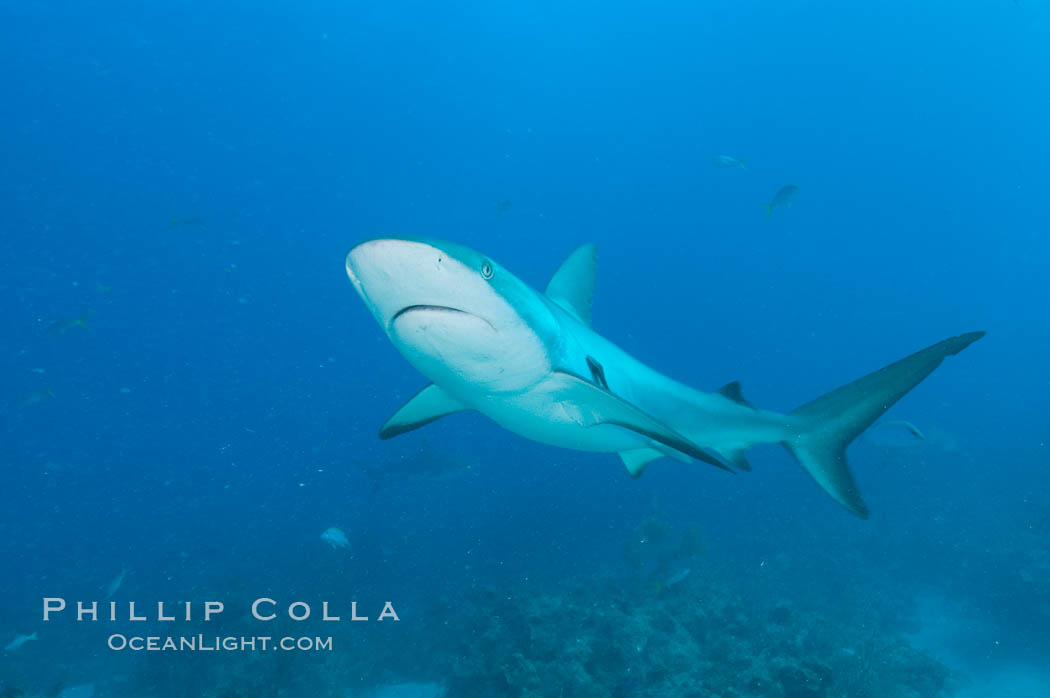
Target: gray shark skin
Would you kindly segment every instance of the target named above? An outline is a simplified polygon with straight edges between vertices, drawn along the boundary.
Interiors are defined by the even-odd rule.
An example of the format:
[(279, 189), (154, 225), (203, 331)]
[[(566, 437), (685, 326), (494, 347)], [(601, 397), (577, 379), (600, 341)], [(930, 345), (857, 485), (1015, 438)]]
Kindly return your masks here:
[(844, 451), (851, 442), (950, 355), (955, 355), (985, 334), (973, 332), (946, 339), (787, 413), (759, 409), (746, 401), (736, 381), (711, 394), (689, 388), (639, 362), (590, 327), (596, 268), (595, 246), (581, 246), (566, 259), (541, 294), (489, 258), (458, 244), (425, 239), (372, 239), (353, 248), (346, 258), (346, 271), (355, 289), (396, 348), (414, 367), (432, 381), (382, 425), (379, 438), (391, 438), (462, 410), (478, 410), (515, 434), (543, 443), (582, 451), (618, 453), (632, 476), (638, 477), (649, 463), (664, 456), (687, 462), (696, 459), (727, 470), (750, 470), (744, 451), (759, 443), (781, 443), (832, 498), (858, 517), (870, 515), (850, 471)]

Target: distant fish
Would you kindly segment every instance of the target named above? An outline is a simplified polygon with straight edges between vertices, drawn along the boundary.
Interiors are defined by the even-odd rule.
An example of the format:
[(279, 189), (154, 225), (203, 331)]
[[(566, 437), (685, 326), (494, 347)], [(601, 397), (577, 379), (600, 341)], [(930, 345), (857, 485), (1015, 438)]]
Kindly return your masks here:
[(331, 545), (333, 549), (346, 548), (349, 546), (349, 541), (345, 533), (340, 529), (336, 527), (330, 527), (321, 534), (321, 539)]
[(86, 329), (90, 329), (86, 320), (87, 312), (83, 312), (79, 317), (72, 319), (63, 319), (57, 320), (49, 325), (45, 330), (46, 334), (53, 336), (60, 336), (76, 328)]
[[(57, 698), (94, 698), (95, 694), (95, 685), (90, 683), (88, 684), (82, 684), (63, 688), (60, 693), (57, 694)], [(53, 695), (53, 691), (46, 694), (49, 696)]]
[(425, 446), (418, 450), (378, 463), (370, 463), (363, 466), (363, 471), (370, 483), (372, 492), (377, 493), (391, 486), (401, 485), (407, 482), (417, 482), (438, 483), (457, 479), (471, 473), (476, 463), (471, 457)]
[(203, 218), (195, 216), (184, 218), (170, 218), (167, 228), (169, 230), (180, 227), (198, 227), (204, 225), (205, 222)]
[(772, 215), (774, 209), (791, 205), (799, 191), (799, 187), (795, 185), (785, 185), (778, 190), (771, 201), (764, 204), (767, 218)]
[(45, 388), (45, 389), (32, 393), (25, 398), (22, 403), (22, 407), (35, 407), (40, 405), (46, 401), (53, 399), (56, 397), (50, 387)]
[(513, 203), (510, 199), (506, 199), (498, 202), (496, 206), (497, 213), (502, 214), (509, 212), (513, 208)]
[(18, 635), (4, 647), (4, 651), (13, 651), (18, 649), (28, 642), (37, 640), (38, 639), (36, 631), (28, 636), (23, 634)]
[(733, 169), (735, 168), (747, 170), (746, 159), (740, 159), (727, 155), (717, 155), (712, 158), (712, 165), (717, 168), (728, 169)]
[(121, 571), (105, 586), (105, 598), (108, 599), (112, 598), (121, 587), (125, 578), (130, 570), (126, 567), (122, 567)]
[(684, 581), (691, 573), (691, 568), (684, 568), (664, 580), (658, 581), (653, 585), (654, 591), (657, 593), (664, 591)]
[(925, 435), (913, 424), (905, 420), (887, 420), (878, 423), (875, 428), (880, 428), (894, 426), (899, 426), (904, 428), (913, 436), (917, 439), (922, 440), (926, 439)]
[(950, 453), (969, 457), (969, 453), (963, 440), (956, 434), (934, 426), (928, 425), (922, 430), (912, 423), (904, 420), (888, 420), (876, 423), (870, 431), (864, 435), (864, 440), (868, 445), (877, 447), (887, 453), (893, 452), (908, 453)]
[(670, 577), (663, 585), (665, 589), (675, 586), (687, 578), (691, 573), (691, 568), (685, 568)]

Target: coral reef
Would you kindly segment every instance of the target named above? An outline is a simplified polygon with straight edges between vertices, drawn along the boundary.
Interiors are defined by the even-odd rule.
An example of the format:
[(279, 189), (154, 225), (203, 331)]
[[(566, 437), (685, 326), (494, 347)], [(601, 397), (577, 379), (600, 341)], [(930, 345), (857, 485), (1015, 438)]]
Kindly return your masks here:
[(886, 637), (869, 629), (838, 626), (829, 620), (782, 603), (772, 606), (736, 595), (698, 572), (661, 595), (639, 595), (614, 579), (581, 581), (553, 590), (510, 595), (506, 591), (478, 590), (441, 623), (446, 630), (428, 656), (447, 667), (449, 697), (484, 695), (583, 698), (607, 696), (766, 698), (932, 698), (949, 695), (950, 672), (935, 660), (908, 646), (900, 637)]

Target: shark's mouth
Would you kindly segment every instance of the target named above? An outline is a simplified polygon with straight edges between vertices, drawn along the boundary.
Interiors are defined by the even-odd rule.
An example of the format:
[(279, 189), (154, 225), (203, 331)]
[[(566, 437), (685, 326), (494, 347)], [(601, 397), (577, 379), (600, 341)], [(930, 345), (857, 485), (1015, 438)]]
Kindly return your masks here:
[(391, 324), (395, 322), (401, 316), (411, 312), (422, 311), (448, 312), (459, 313), (468, 313), (459, 309), (447, 306), (415, 304), (407, 306), (399, 310), (391, 319)]
[(430, 312), (440, 312), (460, 314), (477, 318), (487, 324), (495, 331), (495, 327), (486, 319), (471, 313), (454, 307), (437, 305), (416, 304), (407, 306), (396, 312), (389, 322), (392, 327), (398, 319), (403, 316), (410, 313), (423, 311)]

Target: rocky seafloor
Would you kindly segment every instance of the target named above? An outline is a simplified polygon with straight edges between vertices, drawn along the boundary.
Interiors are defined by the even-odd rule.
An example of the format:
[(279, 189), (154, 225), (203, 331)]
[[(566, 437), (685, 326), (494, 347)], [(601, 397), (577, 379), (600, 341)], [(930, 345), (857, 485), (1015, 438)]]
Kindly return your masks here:
[[(414, 685), (446, 698), (485, 697), (618, 698), (632, 696), (688, 698), (936, 698), (952, 696), (966, 679), (908, 641), (920, 624), (912, 594), (891, 585), (878, 588), (857, 571), (839, 594), (814, 593), (803, 599), (788, 596), (799, 591), (797, 576), (789, 585), (770, 574), (759, 583), (727, 568), (715, 568), (695, 530), (676, 531), (651, 521), (643, 523), (624, 552), (625, 564), (616, 570), (585, 572), (568, 579), (468, 585), (435, 581), (424, 593), (430, 606), (413, 606), (396, 625), (369, 626), (366, 631), (337, 624), (336, 651), (318, 654), (284, 653), (241, 653), (216, 657), (147, 655), (119, 682), (100, 680), (97, 696), (244, 698), (294, 697), (355, 698), (392, 695), (393, 687)], [(296, 631), (295, 623), (272, 627), (275, 633)], [(250, 632), (235, 625), (222, 632)]]
[(645, 596), (613, 580), (580, 582), (557, 592), (510, 594), (503, 590), (478, 590), (471, 604), (457, 604), (457, 614), (426, 663), (441, 670), (449, 696), (544, 696), (571, 697), (662, 696), (684, 698), (811, 698), (848, 696), (852, 698), (932, 698), (951, 694), (951, 672), (935, 659), (908, 645), (903, 636), (865, 627), (846, 627), (811, 611), (802, 612), (785, 603), (767, 605), (706, 584), (701, 574), (694, 574), (669, 590)]
[(516, 588), (477, 588), (447, 603), (447, 612), (429, 614), (428, 642), (412, 659), (417, 670), (446, 685), (449, 697), (502, 696), (577, 698), (635, 696), (689, 698), (930, 698), (950, 696), (960, 681), (942, 662), (909, 644), (907, 633), (917, 630), (916, 606), (907, 594), (893, 590), (867, 590), (839, 595), (834, 604), (797, 603), (781, 597), (774, 585), (756, 586), (706, 564), (702, 538), (696, 529), (675, 530), (655, 519), (640, 524), (633, 541), (624, 547), (627, 575), (580, 577), (539, 588), (533, 581)]

